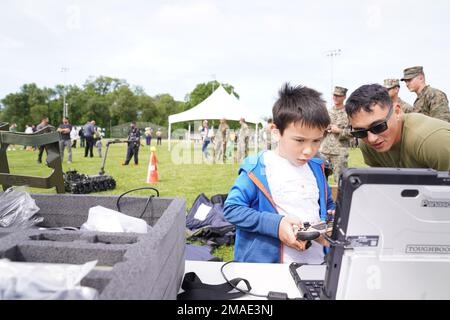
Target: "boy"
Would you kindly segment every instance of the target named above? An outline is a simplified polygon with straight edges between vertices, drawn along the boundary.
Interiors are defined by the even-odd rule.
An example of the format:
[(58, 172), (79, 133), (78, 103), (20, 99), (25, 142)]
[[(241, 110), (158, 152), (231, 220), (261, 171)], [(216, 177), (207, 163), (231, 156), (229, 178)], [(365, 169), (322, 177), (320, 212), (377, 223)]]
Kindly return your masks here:
[(278, 142), (275, 150), (264, 151), (256, 156), (246, 158), (239, 171), (239, 175), (225, 202), (224, 213), (226, 219), (237, 226), (234, 257), (236, 261), (247, 262), (288, 263), (294, 261), (304, 263), (323, 263), (323, 247), (319, 242), (325, 244), (323, 237), (313, 242), (310, 248), (306, 247), (307, 242), (296, 240), (294, 226), (300, 226), (304, 221), (313, 224), (325, 219), (326, 215), (334, 213), (334, 205), (324, 173), (323, 161), (314, 157), (318, 150), (326, 128), (331, 122), (324, 102), (321, 98), (321, 94), (311, 88), (286, 84), (279, 92), (279, 98), (273, 107), (274, 137)]

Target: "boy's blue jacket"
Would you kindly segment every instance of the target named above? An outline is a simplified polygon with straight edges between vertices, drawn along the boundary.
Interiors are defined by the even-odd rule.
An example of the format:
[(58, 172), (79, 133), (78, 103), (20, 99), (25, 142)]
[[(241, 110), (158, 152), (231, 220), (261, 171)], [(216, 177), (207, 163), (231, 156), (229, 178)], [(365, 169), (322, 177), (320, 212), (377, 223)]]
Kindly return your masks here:
[[(237, 227), (234, 254), (234, 260), (244, 262), (282, 263), (281, 242), (278, 237), (279, 224), (282, 218), (275, 209), (265, 173), (265, 167), (263, 159), (264, 151), (255, 156), (246, 158), (239, 170), (239, 175), (229, 193), (224, 206), (224, 218)], [(335, 208), (324, 172), (324, 165), (322, 160), (318, 158), (312, 158), (308, 163), (316, 179), (319, 190), (320, 217), (324, 221), (328, 210)]]

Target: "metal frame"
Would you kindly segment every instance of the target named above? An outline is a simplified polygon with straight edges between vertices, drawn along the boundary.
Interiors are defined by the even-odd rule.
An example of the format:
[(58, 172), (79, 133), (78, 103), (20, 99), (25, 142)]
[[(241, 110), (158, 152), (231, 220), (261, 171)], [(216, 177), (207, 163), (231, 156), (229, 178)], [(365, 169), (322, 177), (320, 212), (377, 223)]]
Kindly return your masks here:
[[(4, 190), (12, 186), (25, 186), (48, 189), (55, 187), (58, 193), (65, 193), (64, 185), (60, 151), (59, 143), (60, 139), (60, 134), (51, 126), (47, 126), (40, 130), (32, 134), (18, 133), (9, 132), (9, 123), (0, 123), (0, 182)], [(41, 177), (29, 176), (10, 174), (9, 166), (6, 152), (9, 144), (40, 146), (44, 146), (47, 152), (46, 163), (48, 167), (53, 169), (52, 173), (47, 177)]]

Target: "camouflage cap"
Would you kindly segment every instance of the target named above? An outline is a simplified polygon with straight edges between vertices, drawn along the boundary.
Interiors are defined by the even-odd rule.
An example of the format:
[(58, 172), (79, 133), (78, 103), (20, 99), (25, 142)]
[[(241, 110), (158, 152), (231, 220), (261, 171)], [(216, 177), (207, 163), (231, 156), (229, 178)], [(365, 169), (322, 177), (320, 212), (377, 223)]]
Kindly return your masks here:
[(384, 87), (389, 90), (390, 89), (394, 88), (395, 87), (400, 86), (399, 83), (399, 79), (385, 79), (384, 82)]
[(335, 88), (333, 94), (339, 96), (346, 96), (346, 94), (348, 90), (348, 89), (343, 87), (335, 86)]
[(404, 75), (402, 79), (400, 80), (402, 81), (411, 79), (421, 74), (423, 74), (423, 67), (421, 66), (414, 66), (416, 67), (412, 67), (404, 69)]

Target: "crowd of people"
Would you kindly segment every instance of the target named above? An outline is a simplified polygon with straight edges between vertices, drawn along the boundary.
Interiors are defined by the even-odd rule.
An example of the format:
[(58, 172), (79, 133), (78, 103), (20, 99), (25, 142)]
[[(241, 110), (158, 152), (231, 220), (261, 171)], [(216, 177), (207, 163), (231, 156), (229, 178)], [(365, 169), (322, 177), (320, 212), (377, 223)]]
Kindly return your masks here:
[[(230, 129), (226, 119), (222, 118), (216, 131), (213, 130), (209, 125), (208, 120), (204, 120), (199, 130), (201, 134), (202, 144), (202, 151), (206, 160), (210, 160), (219, 163), (224, 163), (228, 161), (241, 163), (248, 155), (249, 148), (250, 130), (244, 118), (239, 119), (240, 129), (236, 132)], [(209, 156), (208, 147), (209, 144), (213, 144), (213, 155)]]
[[(67, 163), (71, 164), (73, 160), (73, 156), (72, 149), (77, 148), (77, 142), (79, 139), (79, 147), (84, 149), (84, 158), (94, 158), (94, 148), (96, 149), (98, 157), (102, 158), (102, 150), (103, 144), (102, 139), (104, 136), (102, 129), (96, 125), (96, 120), (87, 121), (83, 126), (75, 126), (71, 124), (69, 117), (63, 117), (62, 121), (56, 129), (60, 134), (60, 147), (61, 161), (64, 161), (65, 153), (67, 148)], [(136, 122), (133, 121), (130, 126), (127, 135), (128, 146), (125, 161), (122, 165), (128, 165), (131, 159), (134, 158), (134, 163), (138, 166), (139, 147), (141, 144), (141, 130), (136, 126)], [(44, 116), (38, 125), (26, 125), (24, 133), (28, 134), (32, 134), (43, 129), (48, 126), (50, 126), (48, 117)], [(33, 151), (38, 150), (37, 163), (41, 164), (45, 149), (44, 145), (39, 146), (23, 146), (23, 150)], [(151, 145), (153, 131), (151, 127), (147, 127), (144, 132), (147, 147)], [(156, 145), (162, 145), (162, 137), (163, 133), (162, 128), (158, 128), (155, 134), (156, 138)], [(8, 130), (11, 132), (17, 132), (17, 124), (12, 122)], [(13, 145), (9, 145), (7, 151), (17, 151), (17, 146)]]

